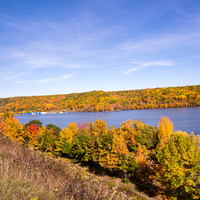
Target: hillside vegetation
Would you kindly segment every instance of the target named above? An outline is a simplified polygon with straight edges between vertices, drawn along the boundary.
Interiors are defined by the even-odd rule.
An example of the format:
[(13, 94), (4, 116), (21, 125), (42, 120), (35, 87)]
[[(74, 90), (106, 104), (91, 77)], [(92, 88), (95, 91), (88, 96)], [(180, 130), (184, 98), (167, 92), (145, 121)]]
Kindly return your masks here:
[[(104, 178), (104, 176), (95, 176), (76, 164), (73, 164), (70, 160), (53, 157), (45, 153), (39, 151), (35, 151), (32, 147), (28, 147), (27, 145), (23, 145), (12, 140), (0, 132), (0, 200), (13, 200), (17, 199), (24, 200), (75, 200), (101, 200), (105, 199), (116, 200), (151, 200), (147, 196), (136, 191), (133, 186), (117, 182), (113, 179)], [(17, 127), (13, 128), (13, 130)]]
[(137, 90), (132, 90), (111, 92), (97, 91), (88, 92), (82, 93), (76, 93), (61, 95), (38, 96), (20, 97), (0, 98), (0, 104), (2, 112), (9, 110), (16, 113), (24, 113), (36, 111), (40, 112), (45, 111), (85, 111), (90, 112), (122, 110), (137, 109), (163, 108), (176, 107), (181, 107), (200, 106), (200, 85), (196, 85), (194, 86), (174, 87), (160, 88)]
[[(128, 120), (120, 124), (120, 128), (111, 127), (108, 129), (107, 124), (102, 120), (91, 121), (86, 124), (78, 124), (72, 123), (62, 130), (58, 127), (52, 124), (45, 126), (38, 120), (33, 120), (22, 126), (17, 119), (13, 118), (9, 112), (5, 112), (0, 122), (0, 132), (14, 141), (23, 144), (23, 148), (27, 145), (36, 150), (48, 153), (52, 155), (75, 160), (84, 166), (88, 167), (91, 172), (98, 174), (106, 174), (112, 177), (118, 177), (125, 183), (134, 183), (138, 189), (153, 197), (160, 195), (166, 199), (200, 199), (200, 155), (199, 153), (200, 139), (199, 135), (189, 134), (185, 132), (173, 130), (173, 124), (168, 117), (163, 116), (158, 123), (158, 127), (149, 126), (139, 121), (134, 121)], [(94, 195), (88, 199), (115, 199), (119, 196), (119, 199), (128, 198), (127, 193), (112, 189), (107, 191), (108, 198), (103, 191), (107, 190), (104, 186), (91, 180), (91, 185), (87, 185), (90, 181), (89, 177), (76, 175), (73, 170), (63, 168), (67, 175), (62, 171), (57, 171), (57, 165), (60, 170), (62, 161), (57, 164), (52, 161), (48, 165), (42, 160), (37, 161), (37, 155), (34, 151), (25, 155), (33, 155), (25, 161), (20, 153), (24, 153), (23, 149), (19, 151), (10, 145), (13, 150), (14, 155), (10, 156), (10, 160), (4, 161), (10, 153), (2, 153), (0, 162), (3, 172), (13, 167), (13, 177), (16, 171), (19, 177), (23, 177), (22, 174), (26, 174), (34, 178), (40, 176), (44, 183), (49, 184), (49, 188), (54, 191), (52, 195), (65, 195), (77, 199), (89, 195)], [(129, 195), (134, 193), (136, 198), (144, 198), (135, 194), (138, 194), (132, 189), (126, 189)], [(69, 176), (68, 180), (65, 184), (65, 176)], [(24, 163), (24, 167), (20, 167), (20, 163)], [(26, 186), (29, 183), (19, 183)], [(36, 171), (40, 175), (33, 175)], [(32, 165), (37, 168), (32, 169)], [(29, 174), (27, 170), (32, 170)], [(77, 182), (73, 183), (74, 178)], [(51, 175), (48, 170), (52, 171)], [(52, 180), (48, 179), (52, 176)]]

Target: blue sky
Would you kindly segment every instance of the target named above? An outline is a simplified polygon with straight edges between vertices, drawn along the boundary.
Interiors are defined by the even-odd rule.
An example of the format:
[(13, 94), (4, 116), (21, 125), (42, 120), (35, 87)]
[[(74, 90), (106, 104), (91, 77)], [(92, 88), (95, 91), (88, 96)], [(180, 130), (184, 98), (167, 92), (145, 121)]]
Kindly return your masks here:
[(180, 86), (200, 84), (200, 0), (156, 0), (152, 1), (146, 0), (139, 1), (133, 0), (57, 0), (34, 0), (30, 1), (24, 0), (7, 0), (0, 3), (0, 97), (6, 97), (40, 95), (64, 94), (97, 90), (112, 91), (174, 86)]

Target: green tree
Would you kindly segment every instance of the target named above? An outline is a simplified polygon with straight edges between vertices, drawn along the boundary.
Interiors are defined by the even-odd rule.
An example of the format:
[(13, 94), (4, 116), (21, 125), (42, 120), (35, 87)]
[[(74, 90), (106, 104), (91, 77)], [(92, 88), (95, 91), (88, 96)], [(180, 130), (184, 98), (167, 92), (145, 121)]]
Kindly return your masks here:
[(198, 150), (197, 150), (193, 135), (187, 135), (182, 132), (178, 132), (170, 138), (169, 142), (165, 144), (164, 148), (162, 148), (158, 145), (156, 149), (156, 155), (157, 161), (160, 166), (160, 170), (156, 173), (156, 179), (161, 182), (163, 191), (165, 195), (171, 198), (178, 199), (198, 199), (200, 196), (200, 188), (195, 184), (200, 183), (200, 178), (198, 174), (200, 171), (200, 159)]
[(50, 130), (51, 129), (54, 135), (57, 136), (58, 136), (61, 130), (58, 126), (54, 125), (51, 123), (50, 123), (46, 125), (46, 129)]
[(82, 129), (80, 134), (73, 138), (72, 145), (70, 151), (70, 153), (71, 157), (76, 158), (82, 161), (87, 161), (87, 162), (92, 160), (91, 155), (92, 141), (94, 136), (90, 134), (87, 134), (84, 129)]
[(47, 129), (44, 125), (44, 127), (39, 128), (38, 132), (37, 143), (37, 149), (39, 149), (43, 151), (49, 151), (53, 153), (56, 148), (57, 136), (55, 134), (53, 129)]
[(158, 129), (157, 131), (156, 127), (147, 125), (148, 124), (144, 124), (140, 121), (134, 121), (134, 125), (137, 132), (140, 133), (140, 137), (142, 138), (141, 144), (145, 144), (146, 147), (149, 148), (155, 147), (158, 142)]

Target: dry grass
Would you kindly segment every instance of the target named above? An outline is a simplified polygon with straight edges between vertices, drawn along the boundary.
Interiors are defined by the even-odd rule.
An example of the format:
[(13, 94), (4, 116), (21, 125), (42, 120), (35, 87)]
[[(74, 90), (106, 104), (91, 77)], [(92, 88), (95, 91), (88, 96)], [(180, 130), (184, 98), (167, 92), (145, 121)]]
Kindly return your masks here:
[(19, 199), (28, 200), (29, 199), (40, 200), (70, 199), (95, 200), (105, 199), (112, 200), (116, 199), (120, 200), (127, 199), (151, 199), (134, 191), (126, 191), (126, 188), (118, 187), (117, 184), (109, 184), (103, 179), (88, 173), (84, 170), (70, 162), (68, 162), (63, 159), (57, 159), (40, 152), (37, 152), (30, 148), (14, 142), (0, 133), (0, 200), (7, 200)]

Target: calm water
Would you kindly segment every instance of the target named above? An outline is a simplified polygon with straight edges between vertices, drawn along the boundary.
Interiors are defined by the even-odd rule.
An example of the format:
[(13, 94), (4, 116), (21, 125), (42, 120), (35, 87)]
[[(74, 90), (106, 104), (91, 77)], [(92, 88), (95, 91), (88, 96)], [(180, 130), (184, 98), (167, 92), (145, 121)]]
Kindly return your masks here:
[(200, 134), (200, 107), (191, 107), (189, 108), (178, 108), (158, 109), (136, 110), (121, 111), (111, 112), (91, 112), (69, 113), (57, 114), (35, 115), (19, 116), (15, 116), (20, 122), (21, 124), (26, 123), (34, 119), (40, 120), (43, 124), (45, 126), (50, 123), (59, 126), (60, 128), (67, 127), (68, 123), (73, 122), (77, 123), (79, 122), (83, 123), (96, 120), (101, 119), (105, 120), (108, 126), (112, 125), (118, 127), (119, 127), (121, 123), (129, 119), (134, 120), (141, 120), (148, 125), (157, 126), (160, 117), (164, 115), (169, 117), (173, 123), (175, 130), (181, 130), (185, 131), (189, 133), (193, 131), (196, 134)]

